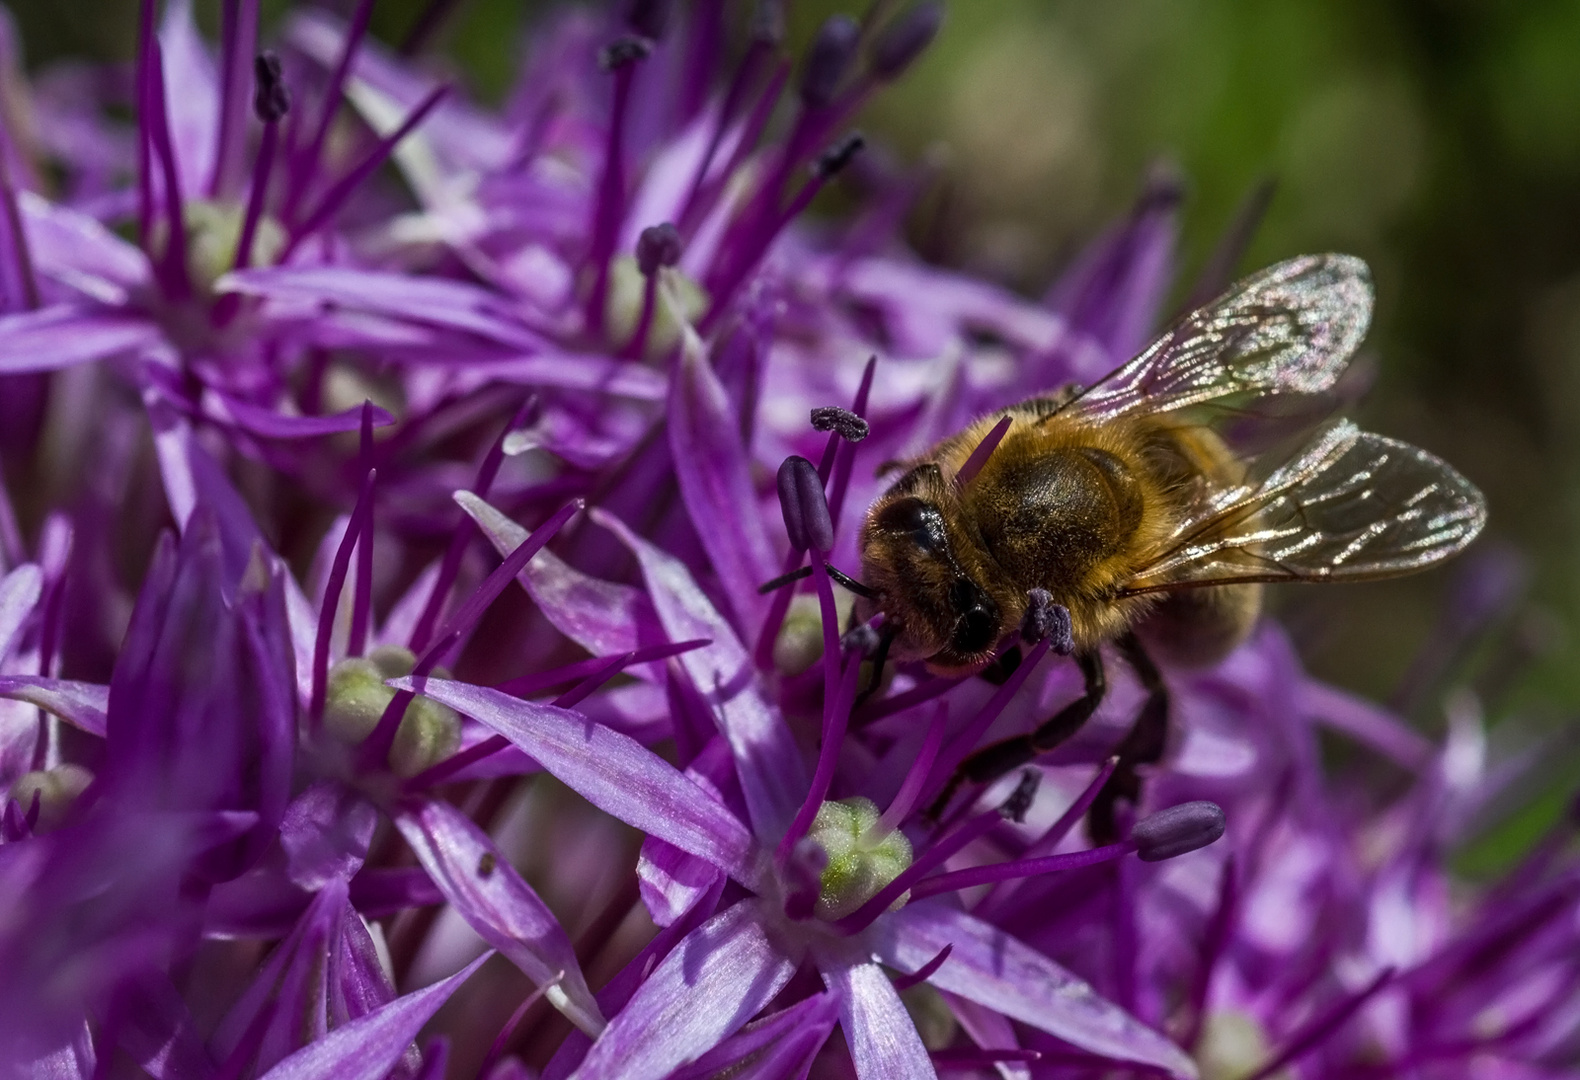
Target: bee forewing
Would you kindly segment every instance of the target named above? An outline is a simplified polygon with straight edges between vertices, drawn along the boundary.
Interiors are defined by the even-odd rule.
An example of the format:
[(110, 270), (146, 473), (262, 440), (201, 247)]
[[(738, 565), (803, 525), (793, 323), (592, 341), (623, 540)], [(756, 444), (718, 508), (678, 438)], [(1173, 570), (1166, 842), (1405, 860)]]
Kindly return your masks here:
[(1299, 455), (1258, 484), (1219, 491), (1177, 531), (1172, 546), (1131, 580), (1124, 594), (1239, 582), (1359, 580), (1392, 576), (1431, 566), (1461, 551), (1481, 530), (1487, 517), (1484, 499), (1476, 488), (1441, 459), (1415, 446), (1359, 430), (1346, 420), (1323, 431)]
[(1224, 398), (1290, 393), (1316, 394), (1332, 387), (1367, 331), (1374, 298), (1367, 264), (1351, 255), (1325, 254), (1287, 260), (1239, 282), (1216, 301), (1183, 317), (1147, 350), (1088, 389), (1071, 404), (1083, 414), (1103, 419), (1137, 411), (1163, 412)]

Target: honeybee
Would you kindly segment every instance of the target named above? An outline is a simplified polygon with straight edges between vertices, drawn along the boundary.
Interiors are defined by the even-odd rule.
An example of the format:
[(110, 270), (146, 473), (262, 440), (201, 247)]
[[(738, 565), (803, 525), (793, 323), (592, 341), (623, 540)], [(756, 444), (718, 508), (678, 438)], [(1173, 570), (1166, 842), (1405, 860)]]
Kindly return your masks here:
[[(1274, 468), (1236, 453), (1220, 430), (1226, 418), (1245, 418), (1269, 397), (1330, 392), (1366, 332), (1373, 304), (1368, 268), (1354, 256), (1321, 255), (1290, 259), (1239, 282), (1216, 301), (1183, 317), (1140, 355), (1089, 386), (1023, 402), (988, 416), (902, 465), (903, 473), (867, 512), (860, 538), (865, 615), (884, 613), (884, 651), (900, 660), (922, 660), (935, 672), (961, 674), (982, 670), (1021, 623), (1033, 598), (1067, 608), (1074, 654), (1085, 676), (1085, 694), (1029, 734), (987, 747), (968, 758), (933, 810), (939, 814), (958, 782), (990, 780), (1059, 745), (1095, 711), (1107, 688), (1100, 646), (1115, 643), (1150, 696), (1118, 753), (1121, 764), (1093, 810), (1093, 831), (1112, 833), (1114, 801), (1139, 795), (1138, 767), (1161, 757), (1166, 736), (1167, 690), (1151, 655), (1185, 666), (1216, 663), (1251, 633), (1265, 583), (1354, 581), (1395, 576), (1433, 566), (1460, 551), (1482, 530), (1486, 515), (1482, 494), (1444, 461), (1416, 447), (1360, 430), (1347, 420), (1330, 423)], [(996, 448), (982, 443), (1007, 421)]]

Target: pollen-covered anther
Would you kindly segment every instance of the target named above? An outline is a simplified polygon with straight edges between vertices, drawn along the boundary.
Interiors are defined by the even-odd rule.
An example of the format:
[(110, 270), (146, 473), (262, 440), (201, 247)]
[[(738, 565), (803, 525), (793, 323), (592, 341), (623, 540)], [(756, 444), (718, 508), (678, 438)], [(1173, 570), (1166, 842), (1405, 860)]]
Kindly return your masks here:
[(1027, 608), (1020, 625), (1020, 635), (1025, 642), (1034, 643), (1045, 640), (1049, 641), (1051, 650), (1061, 655), (1069, 655), (1074, 648), (1072, 619), (1067, 608), (1054, 602), (1050, 593), (1042, 589), (1031, 589), (1027, 595)]
[[(359, 744), (372, 733), (396, 692), (385, 685), (385, 680), (410, 674), (415, 665), (415, 657), (408, 649), (388, 645), (376, 647), (367, 657), (343, 659), (328, 672), (325, 720), (327, 731), (346, 744)], [(389, 756), (390, 770), (400, 777), (412, 777), (454, 753), (460, 744), (460, 719), (452, 709), (426, 698), (417, 696), (407, 708), (400, 723)], [(437, 668), (434, 675), (445, 675)]]
[(797, 550), (812, 549), (820, 553), (827, 553), (833, 547), (833, 526), (822, 481), (815, 466), (805, 458), (793, 454), (783, 462), (777, 474), (777, 486), (787, 533), (792, 546)]
[(870, 426), (866, 420), (847, 409), (837, 406), (822, 406), (813, 408), (810, 412), (810, 424), (816, 431), (823, 432), (833, 431), (846, 441), (853, 443), (863, 441), (870, 434)]
[[(807, 837), (825, 852), (828, 861), (820, 876), (820, 887), (816, 910), (818, 917), (832, 921), (854, 912), (910, 866), (913, 855), (911, 845), (902, 832), (879, 828), (881, 814), (876, 805), (864, 797), (825, 802), (820, 806)], [(893, 909), (902, 906), (907, 897), (903, 895), (894, 902)]]
[(1161, 861), (1179, 856), (1211, 844), (1223, 835), (1226, 825), (1225, 813), (1218, 804), (1203, 799), (1177, 805), (1154, 814), (1138, 822), (1132, 830), (1130, 840), (1135, 846), (1138, 857), (1144, 861)]
[(93, 780), (93, 774), (87, 769), (77, 764), (63, 764), (53, 768), (25, 773), (12, 784), (8, 798), (15, 801), (23, 814), (29, 814), (36, 798), (38, 805), (38, 816), (33, 825), (33, 833), (50, 832), (64, 822), (76, 800)]

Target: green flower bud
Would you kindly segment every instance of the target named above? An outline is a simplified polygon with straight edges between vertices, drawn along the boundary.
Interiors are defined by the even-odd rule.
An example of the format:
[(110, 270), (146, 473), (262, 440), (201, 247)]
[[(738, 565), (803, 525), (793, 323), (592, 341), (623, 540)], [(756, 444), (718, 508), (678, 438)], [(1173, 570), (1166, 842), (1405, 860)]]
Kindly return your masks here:
[[(821, 660), (823, 652), (823, 634), (821, 612), (818, 597), (812, 594), (798, 594), (791, 602), (784, 621), (774, 643), (773, 658), (776, 671), (787, 676), (797, 675), (809, 669)], [(843, 589), (834, 589), (835, 606), (840, 626), (844, 626), (854, 603), (854, 597)]]
[[(622, 343), (630, 339), (637, 329), (644, 304), (646, 279), (641, 273), (635, 256), (627, 255), (611, 261), (606, 316), (611, 340)], [(674, 266), (658, 270), (689, 321), (695, 321), (707, 308), (707, 294), (698, 284), (686, 277)], [(661, 297), (656, 299), (645, 352), (650, 357), (661, 356), (671, 350), (679, 339), (680, 330)]]
[(17, 779), (10, 789), (8, 798), (16, 801), (25, 815), (31, 808), (34, 797), (38, 795), (40, 810), (34, 830), (39, 833), (52, 831), (64, 821), (77, 797), (86, 789), (93, 779), (93, 773), (76, 764), (64, 764), (48, 770), (28, 772)]
[[(912, 850), (908, 839), (898, 830), (882, 833), (875, 831), (881, 814), (875, 804), (863, 797), (822, 803), (808, 834), (826, 853), (829, 862), (820, 877), (820, 894), (817, 907), (818, 916), (831, 921), (849, 915), (892, 881), (912, 863)], [(894, 904), (895, 909), (903, 905), (907, 897), (900, 897)]]
[[(416, 657), (407, 649), (397, 646), (378, 646), (365, 657), (344, 659), (331, 668), (327, 682), (325, 728), (341, 742), (359, 744), (371, 735), (395, 693), (384, 681), (412, 673)], [(446, 706), (419, 696), (407, 706), (390, 751), (389, 764), (396, 776), (411, 777), (453, 754), (460, 745), (460, 721), (458, 715)], [(443, 677), (445, 673), (438, 669), (433, 674)]]
[[(185, 204), (183, 218), (188, 247), (188, 271), (199, 291), (208, 292), (217, 278), (233, 268), (245, 216), (245, 208), (238, 204), (190, 198)], [(271, 265), (284, 247), (287, 235), (277, 222), (266, 216), (259, 219), (251, 250), (251, 266)]]
[(952, 1010), (939, 991), (926, 981), (909, 987), (900, 993), (901, 1001), (910, 1016), (925, 1047), (930, 1050), (940, 1050), (952, 1045), (958, 1028), (958, 1023)]
[[(1272, 1050), (1266, 1031), (1255, 1017), (1233, 1010), (1215, 1010), (1206, 1017), (1195, 1055), (1202, 1080), (1244, 1080), (1266, 1062)], [(1289, 1073), (1282, 1069), (1269, 1080), (1288, 1080)]]

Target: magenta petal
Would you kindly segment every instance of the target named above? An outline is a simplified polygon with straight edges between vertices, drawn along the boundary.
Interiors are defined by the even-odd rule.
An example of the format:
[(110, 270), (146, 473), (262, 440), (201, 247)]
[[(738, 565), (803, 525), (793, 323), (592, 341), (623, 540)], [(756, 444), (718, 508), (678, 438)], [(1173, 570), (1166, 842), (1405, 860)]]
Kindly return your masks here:
[(42, 594), (43, 572), (37, 564), (28, 563), (16, 568), (0, 579), (0, 660), (8, 655), (15, 645), (25, 622), (36, 606)]
[(140, 316), (120, 314), (73, 304), (57, 304), (37, 310), (0, 316), (0, 374), (56, 370), (145, 348), (159, 341), (160, 332), (154, 323)]
[(911, 1018), (889, 978), (876, 963), (864, 963), (851, 966), (823, 967), (824, 982), (839, 999), (840, 1021), (860, 1080), (919, 1080), (936, 1076), (931, 1060)]
[(774, 945), (762, 921), (761, 902), (748, 899), (715, 916), (676, 946), (599, 1037), (574, 1075), (574, 1080), (657, 1080), (681, 1065), (688, 1064), (746, 1023), (786, 985), (797, 965)]
[(718, 613), (682, 563), (634, 533), (613, 516), (593, 508), (591, 518), (612, 531), (638, 557), (656, 610), (671, 640), (711, 639), (712, 645), (683, 654), (679, 660), (694, 684), (714, 708), (731, 747), (756, 836), (776, 842), (788, 829), (809, 789), (810, 779), (805, 762), (781, 716), (769, 706), (757, 684), (754, 665), (729, 622)]
[[(297, 439), (358, 430), (362, 422), (363, 407), (359, 405), (334, 414), (319, 416), (290, 416), (225, 395), (215, 394), (221, 418), (252, 434), (272, 439)], [(384, 427), (395, 423), (394, 418), (387, 410), (373, 406), (373, 427)]]
[(929, 980), (935, 987), (962, 996), (1099, 1056), (1157, 1067), (1176, 1077), (1195, 1078), (1196, 1066), (1177, 1045), (1096, 993), (1089, 985), (1029, 946), (992, 926), (943, 903), (917, 902), (878, 920), (873, 927), (874, 954), (884, 963), (903, 971), (915, 970), (933, 958), (945, 945), (954, 945), (949, 960)]
[(424, 868), (463, 918), (487, 941), (519, 967), (537, 985), (544, 988), (547, 999), (581, 1029), (593, 1034), (601, 1030), (604, 1022), (563, 928), (536, 894), (481, 829), (457, 809), (442, 801), (427, 801), (397, 814), (396, 825)]
[(216, 155), (220, 94), (217, 73), (193, 18), (192, 0), (175, 0), (167, 6), (164, 22), (159, 32), (163, 73), (178, 175), (182, 191), (190, 196), (207, 190)]
[[(27, 702), (60, 717), (79, 729), (102, 738), (105, 733), (105, 715), (108, 705), (109, 688), (104, 685), (54, 679), (41, 676), (0, 676), (0, 697)], [(5, 656), (4, 641), (0, 636), (0, 657)]]
[(660, 373), (639, 364), (595, 356), (538, 353), (533, 355), (511, 357), (487, 364), (482, 370), (502, 381), (588, 391), (644, 401), (660, 401), (664, 399), (668, 385)]
[(668, 405), (668, 434), (680, 491), (697, 533), (746, 637), (755, 639), (767, 601), (756, 589), (777, 572), (751, 479), (751, 461), (741, 440), (739, 418), (732, 413), (729, 398), (692, 335), (688, 335), (681, 362), (672, 382)]
[[(591, 721), (577, 712), (519, 700), (495, 690), (431, 677), (422, 683), (420, 692), (483, 723), (505, 737), (589, 801), (622, 821), (706, 860), (750, 887), (759, 880), (753, 838), (742, 823), (707, 791), (633, 739)], [(388, 682), (397, 689), (419, 689), (416, 680), (405, 678)]]
[(454, 975), (419, 991), (408, 994), (302, 1048), (267, 1072), (263, 1080), (380, 1080), (398, 1063), (423, 1026), (458, 987), (492, 955), (491, 951), (478, 958)]
[[(547, 550), (540, 551), (516, 577), (555, 628), (596, 656), (629, 652), (668, 640), (651, 601), (638, 588), (593, 578), (574, 569)], [(526, 540), (529, 532), (470, 491), (457, 491), (454, 498), (503, 557)], [(644, 666), (633, 667), (630, 673), (650, 678)]]

